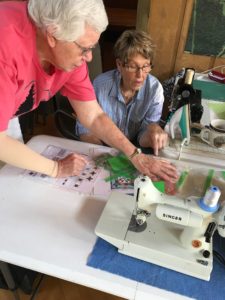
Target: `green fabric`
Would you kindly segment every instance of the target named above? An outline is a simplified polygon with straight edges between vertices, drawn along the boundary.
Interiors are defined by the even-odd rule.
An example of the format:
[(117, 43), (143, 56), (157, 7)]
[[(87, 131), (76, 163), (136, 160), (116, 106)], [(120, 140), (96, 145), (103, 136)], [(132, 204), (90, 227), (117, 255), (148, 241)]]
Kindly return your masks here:
[(165, 193), (165, 182), (163, 181), (156, 181), (154, 182), (153, 183), (153, 184), (160, 192)]
[(216, 172), (212, 169), (211, 168), (208, 172), (208, 173), (205, 183), (204, 187), (203, 194), (204, 195), (209, 187), (210, 187), (212, 181), (213, 175), (214, 177), (214, 172)]
[(111, 181), (116, 179), (119, 177), (124, 177), (129, 179), (133, 179), (136, 178), (137, 174), (137, 170), (126, 156), (122, 154), (120, 154), (118, 155), (107, 159), (107, 160), (109, 167), (110, 173), (111, 175), (104, 180), (109, 181)]
[(224, 180), (225, 178), (225, 171), (221, 171), (221, 173)]
[(176, 184), (176, 186), (177, 190), (181, 188), (183, 185), (187, 177), (188, 173), (188, 171), (183, 171), (180, 176)]
[(97, 166), (102, 167), (110, 172), (110, 176), (108, 176), (105, 180), (106, 182), (114, 180), (118, 178), (119, 177), (124, 177), (128, 179), (133, 179), (137, 177), (137, 171), (136, 169), (127, 157), (123, 154), (118, 154), (117, 156), (113, 156), (109, 154), (105, 154), (100, 156), (95, 159), (95, 162)]
[(108, 159), (107, 160), (109, 164), (110, 165), (112, 170), (116, 172), (125, 169), (129, 169), (131, 168), (135, 170), (135, 168), (128, 158), (125, 155), (121, 154), (122, 155), (115, 156)]

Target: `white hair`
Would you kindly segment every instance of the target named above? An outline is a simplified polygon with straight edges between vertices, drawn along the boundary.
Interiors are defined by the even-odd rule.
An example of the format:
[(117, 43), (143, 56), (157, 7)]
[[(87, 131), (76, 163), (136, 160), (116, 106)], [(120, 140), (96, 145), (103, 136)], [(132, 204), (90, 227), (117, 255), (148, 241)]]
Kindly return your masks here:
[(108, 20), (103, 2), (100, 0), (28, 0), (28, 12), (30, 17), (36, 25), (38, 27), (51, 33), (56, 39), (60, 40), (69, 41), (73, 41), (83, 35), (85, 30), (85, 26), (88, 25), (101, 34), (105, 30), (108, 24)]

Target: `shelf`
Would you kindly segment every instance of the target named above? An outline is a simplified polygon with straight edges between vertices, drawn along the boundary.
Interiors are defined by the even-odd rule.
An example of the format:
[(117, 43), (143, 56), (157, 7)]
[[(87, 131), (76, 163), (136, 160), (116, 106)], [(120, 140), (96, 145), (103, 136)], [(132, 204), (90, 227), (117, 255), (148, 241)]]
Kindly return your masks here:
[(135, 27), (136, 25), (136, 13), (137, 13), (135, 9), (130, 9), (116, 8), (112, 8), (106, 7), (106, 11), (108, 16), (110, 26), (118, 26), (131, 27)]

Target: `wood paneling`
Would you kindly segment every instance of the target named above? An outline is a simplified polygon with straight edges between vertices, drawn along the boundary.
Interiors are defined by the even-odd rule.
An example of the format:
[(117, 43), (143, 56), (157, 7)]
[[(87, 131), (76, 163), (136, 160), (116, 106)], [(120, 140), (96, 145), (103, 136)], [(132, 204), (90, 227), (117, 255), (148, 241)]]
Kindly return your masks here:
[(197, 72), (202, 72), (210, 69), (220, 65), (224, 65), (225, 63), (225, 59), (223, 58), (216, 58), (215, 56), (195, 55), (189, 53), (185, 53), (184, 48), (185, 50), (186, 41), (188, 34), (189, 27), (192, 15), (192, 12), (194, 4), (194, 0), (188, 0), (186, 4), (184, 18), (181, 30), (180, 40), (179, 41), (174, 72), (176, 72), (182, 68), (183, 67), (190, 67), (194, 68)]
[(154, 64), (154, 68), (152, 72), (155, 76), (162, 80), (167, 78), (172, 74), (174, 69), (178, 46), (181, 33), (182, 26), (184, 14), (185, 12), (186, 0), (166, 0), (168, 1), (160, 0), (151, 0), (150, 5), (150, 9), (148, 27), (148, 31), (153, 39), (157, 47), (156, 50), (156, 54)]
[(110, 8), (106, 7), (106, 11), (108, 16), (110, 26), (121, 26), (130, 27), (134, 27), (136, 23), (136, 10), (132, 9), (116, 8)]
[(214, 58), (209, 56), (195, 55), (189, 54), (191, 53), (185, 53), (184, 51), (188, 34), (189, 27), (191, 19), (194, 2), (194, 0), (190, 0), (186, 2), (184, 17), (181, 29), (181, 32), (178, 47), (175, 66), (174, 71), (175, 72), (179, 71), (182, 67), (190, 67), (194, 68), (199, 72), (203, 71), (204, 70), (209, 69), (213, 66)]
[(139, 0), (138, 3), (137, 8), (136, 25), (136, 29), (140, 30), (147, 31), (147, 27), (149, 18), (150, 6), (150, 0)]
[(103, 72), (116, 68), (115, 59), (113, 53), (113, 48), (116, 41), (123, 31), (129, 29), (134, 29), (136, 25), (136, 21), (137, 7), (138, 0), (126, 1), (115, 0), (111, 1), (104, 0), (104, 2), (107, 13), (109, 19), (109, 23), (108, 27), (105, 32), (101, 36), (100, 42), (102, 61), (102, 68)]
[(197, 72), (201, 72), (208, 70), (217, 66), (225, 64), (225, 58), (217, 58), (213, 56), (193, 55), (184, 51), (193, 9), (194, 0), (150, 0), (150, 7), (149, 20), (147, 30), (149, 32), (157, 46), (153, 72), (152, 73), (161, 80), (167, 79), (178, 71), (183, 67), (193, 67)]

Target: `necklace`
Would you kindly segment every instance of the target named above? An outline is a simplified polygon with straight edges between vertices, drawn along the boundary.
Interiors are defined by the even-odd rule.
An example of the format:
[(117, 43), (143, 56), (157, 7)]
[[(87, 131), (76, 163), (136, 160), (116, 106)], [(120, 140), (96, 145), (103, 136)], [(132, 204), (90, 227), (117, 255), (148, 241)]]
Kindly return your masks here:
[(125, 91), (127, 92), (123, 91), (122, 87), (120, 87), (121, 93), (124, 99), (126, 104), (130, 102), (133, 98), (135, 94), (135, 92), (131, 91)]

